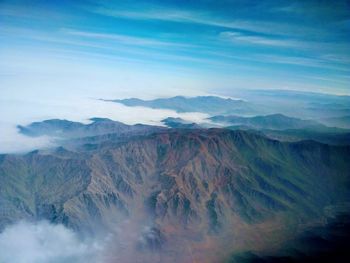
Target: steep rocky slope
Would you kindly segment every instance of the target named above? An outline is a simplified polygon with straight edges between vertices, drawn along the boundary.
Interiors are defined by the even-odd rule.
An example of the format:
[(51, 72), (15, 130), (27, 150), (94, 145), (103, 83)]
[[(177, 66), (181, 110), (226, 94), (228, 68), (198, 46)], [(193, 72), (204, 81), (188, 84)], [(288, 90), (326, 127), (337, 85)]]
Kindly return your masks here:
[[(325, 208), (349, 201), (350, 147), (331, 146), (310, 141), (284, 143), (248, 132), (220, 129), (175, 130), (158, 131), (151, 135), (129, 137), (121, 141), (113, 141), (109, 135), (103, 143), (98, 139), (98, 147), (81, 147), (74, 151), (60, 147), (51, 151), (36, 151), (22, 155), (0, 155), (0, 228), (19, 219), (47, 219), (55, 223), (62, 223), (83, 233), (101, 233), (112, 232), (119, 226), (125, 224), (125, 229), (131, 228), (130, 233), (136, 231), (138, 238), (128, 235), (134, 245), (118, 256), (125, 262), (139, 262), (130, 256), (134, 248), (141, 252), (136, 255), (147, 262), (173, 262), (181, 256), (179, 262), (190, 262), (195, 259), (201, 262), (216, 262), (226, 257), (230, 251), (254, 245), (255, 250), (265, 246), (267, 242), (285, 237), (298, 227), (323, 217)], [(154, 251), (167, 251), (159, 258), (154, 258)], [(212, 252), (209, 257), (207, 250)]]

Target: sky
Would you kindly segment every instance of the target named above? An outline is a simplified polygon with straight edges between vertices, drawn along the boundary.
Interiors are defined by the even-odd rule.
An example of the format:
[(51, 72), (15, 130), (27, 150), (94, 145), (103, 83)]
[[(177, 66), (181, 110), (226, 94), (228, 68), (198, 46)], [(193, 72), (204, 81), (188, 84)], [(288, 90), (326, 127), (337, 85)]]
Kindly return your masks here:
[(0, 81), (2, 93), (10, 97), (21, 93), (28, 96), (37, 91), (43, 95), (58, 96), (69, 93), (76, 95), (107, 96), (130, 96), (142, 92), (144, 97), (165, 96), (182, 93), (188, 94), (221, 92), (236, 88), (292, 89), (340, 94), (349, 94), (350, 74), (350, 1), (336, 0), (277, 1), (273, 0), (188, 1), (72, 1), (0, 0)]
[[(95, 102), (97, 98), (112, 99), (132, 97), (151, 98), (184, 95), (189, 96), (211, 94), (230, 96), (235, 89), (285, 89), (350, 95), (350, 1), (340, 0), (302, 0), (298, 1), (248, 0), (186, 0), (110, 1), (88, 0), (84, 1), (0, 0), (0, 128), (7, 127), (7, 135), (15, 130), (15, 124), (24, 124), (31, 121), (56, 117), (85, 121), (96, 110), (102, 116), (111, 116), (118, 120), (124, 120), (126, 115), (131, 116), (126, 122), (137, 122), (134, 116), (144, 116), (148, 112), (141, 109), (129, 109)], [(19, 138), (8, 135), (7, 145), (11, 146)], [(152, 115), (161, 117), (165, 112), (157, 112)]]

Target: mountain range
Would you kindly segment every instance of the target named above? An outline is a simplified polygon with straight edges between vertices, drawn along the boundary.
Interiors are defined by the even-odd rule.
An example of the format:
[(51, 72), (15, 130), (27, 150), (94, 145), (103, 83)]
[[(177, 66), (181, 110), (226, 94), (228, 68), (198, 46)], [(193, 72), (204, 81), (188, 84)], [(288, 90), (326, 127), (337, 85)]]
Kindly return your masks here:
[(120, 103), (126, 106), (132, 106), (130, 107), (138, 106), (147, 107), (155, 109), (169, 109), (174, 110), (178, 112), (200, 112), (217, 115), (218, 114), (252, 114), (258, 112), (253, 105), (243, 100), (239, 99), (224, 98), (215, 96), (202, 96), (192, 97), (176, 96), (169, 98), (162, 98), (151, 100), (144, 100), (136, 98), (114, 100), (110, 100), (113, 102)]
[[(279, 244), (295, 235), (309, 225), (316, 224), (335, 213), (337, 206), (349, 203), (350, 169), (350, 145), (338, 146), (311, 141), (285, 142), (271, 139), (258, 132), (220, 128), (205, 129), (198, 127), (193, 129), (171, 128), (143, 125), (127, 125), (107, 119), (97, 118), (88, 125), (64, 120), (50, 120), (19, 127), (21, 132), (30, 136), (51, 135), (61, 138), (61, 146), (53, 149), (39, 150), (24, 154), (0, 154), (0, 229), (19, 220), (35, 220), (46, 219), (53, 223), (60, 223), (84, 235), (103, 235), (114, 232), (116, 238), (112, 245), (126, 247), (117, 256), (110, 252), (112, 257), (124, 262), (224, 262), (240, 251), (254, 251), (258, 254), (273, 243)], [(115, 232), (121, 227), (125, 232)], [(280, 232), (270, 231), (277, 228)]]
[(264, 115), (281, 114), (292, 117), (297, 118), (301, 116), (306, 119), (311, 119), (320, 121), (324, 118), (323, 124), (330, 124), (340, 128), (345, 128), (343, 124), (349, 125), (349, 119), (341, 119), (341, 126), (338, 126), (339, 121), (332, 122), (331, 119), (328, 123), (326, 119), (339, 118), (346, 118), (350, 113), (350, 96), (341, 96), (317, 93), (286, 90), (237, 90), (231, 94), (237, 99), (217, 96), (204, 96), (190, 97), (178, 96), (167, 98), (161, 98), (150, 100), (144, 100), (137, 98), (110, 100), (106, 100), (132, 107), (138, 106), (147, 107), (155, 109), (168, 109), (180, 112), (200, 112), (208, 114), (212, 116), (217, 115), (237, 115), (246, 117), (250, 117), (258, 115)]
[(46, 120), (39, 122), (34, 122), (26, 126), (18, 125), (17, 127), (20, 133), (31, 137), (36, 137), (45, 135), (54, 137), (67, 139), (70, 138), (80, 138), (84, 137), (101, 135), (106, 134), (118, 134), (119, 136), (128, 135), (132, 135), (143, 134), (148, 133), (156, 129), (160, 129), (161, 127), (154, 126), (141, 124), (132, 125), (128, 125), (120, 122), (111, 120), (107, 118), (99, 118), (95, 117), (90, 119), (91, 123), (87, 124), (66, 120), (56, 119), (52, 119)]
[(281, 113), (285, 115), (298, 118), (299, 116), (303, 116), (303, 118), (312, 119), (333, 118), (347, 116), (350, 114), (350, 96), (344, 95), (338, 95), (304, 91), (286, 90), (254, 90), (246, 89), (244, 90), (233, 90), (231, 93), (232, 96), (241, 98), (253, 105), (259, 106), (259, 114), (268, 114)]
[(276, 130), (299, 129), (316, 129), (325, 128), (327, 127), (315, 121), (311, 120), (304, 120), (292, 117), (289, 117), (282, 114), (271, 114), (273, 115), (257, 116), (251, 117), (231, 116), (233, 115), (221, 116), (223, 115), (210, 117), (209, 120), (217, 123), (221, 123), (227, 126), (245, 126), (256, 129), (271, 129)]

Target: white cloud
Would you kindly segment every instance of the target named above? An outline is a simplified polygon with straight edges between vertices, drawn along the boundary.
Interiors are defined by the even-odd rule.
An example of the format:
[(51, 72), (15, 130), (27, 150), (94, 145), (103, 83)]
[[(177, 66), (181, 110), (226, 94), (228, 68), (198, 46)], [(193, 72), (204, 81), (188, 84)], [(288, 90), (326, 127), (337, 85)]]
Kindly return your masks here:
[(238, 42), (243, 42), (253, 44), (272, 46), (289, 47), (295, 47), (303, 45), (301, 42), (293, 40), (275, 39), (267, 37), (257, 36), (248, 35), (237, 32), (224, 31), (226, 32), (220, 32), (220, 37), (221, 37), (228, 40)]
[(348, 67), (340, 65), (335, 65), (334, 63), (330, 63), (326, 59), (320, 58), (297, 57), (290, 56), (270, 55), (269, 55), (256, 55), (255, 58), (256, 60), (265, 61), (272, 63), (285, 64), (301, 66), (312, 67), (319, 68), (332, 69), (345, 72), (350, 72), (350, 70)]
[[(209, 116), (206, 114), (193, 112), (191, 113), (178, 113), (172, 110), (168, 110), (154, 109), (142, 107), (130, 107), (117, 103), (104, 101), (93, 99), (68, 99), (58, 101), (51, 99), (46, 99), (45, 101), (31, 102), (32, 103), (25, 102), (15, 103), (11, 101), (3, 102), (3, 106), (7, 105), (6, 110), (1, 113), (0, 128), (1, 133), (0, 140), (0, 153), (9, 153), (26, 152), (31, 150), (54, 146), (54, 142), (51, 138), (44, 136), (36, 138), (32, 138), (19, 134), (16, 128), (17, 124), (25, 125), (31, 122), (57, 118), (87, 123), (89, 118), (96, 117), (103, 117), (122, 122), (130, 125), (140, 123), (154, 125), (162, 125), (161, 120), (168, 117), (179, 117), (192, 122), (201, 122)], [(9, 117), (6, 112), (11, 113)]]
[(0, 129), (1, 133), (0, 142), (0, 153), (15, 153), (31, 151), (31, 150), (54, 146), (54, 142), (50, 137), (44, 136), (33, 138), (19, 134), (15, 126), (11, 124), (2, 122), (0, 120)]
[(259, 21), (251, 19), (233, 19), (223, 18), (213, 12), (208, 12), (189, 10), (183, 10), (169, 8), (165, 8), (162, 6), (150, 6), (149, 4), (147, 9), (133, 11), (125, 10), (121, 10), (114, 6), (110, 5), (101, 5), (94, 8), (89, 7), (88, 10), (95, 13), (107, 16), (131, 19), (140, 20), (155, 20), (176, 22), (183, 23), (193, 23), (210, 26), (225, 28), (235, 30), (242, 30), (266, 34), (277, 34), (283, 36), (294, 36), (299, 35), (303, 36), (308, 34), (319, 35), (324, 32), (314, 27), (301, 26), (288, 23), (284, 23), (280, 21), (276, 22), (267, 21), (265, 20)]
[(95, 9), (91, 9), (90, 11), (107, 16), (118, 17), (133, 19), (148, 20), (148, 19), (155, 20), (169, 21), (180, 22), (195, 22), (200, 23), (205, 22), (197, 16), (193, 12), (187, 11), (183, 11), (172, 9), (167, 9), (154, 6), (148, 10), (136, 11), (123, 10), (119, 10), (105, 6), (100, 6)]
[(92, 240), (81, 240), (76, 233), (62, 225), (54, 225), (43, 221), (35, 223), (21, 222), (7, 227), (0, 235), (0, 262), (3, 263), (97, 263), (102, 262), (103, 243)]
[(61, 29), (62, 32), (70, 35), (88, 38), (97, 39), (109, 40), (113, 40), (117, 42), (126, 44), (130, 45), (143, 46), (149, 46), (153, 47), (155, 46), (188, 47), (193, 47), (193, 45), (164, 41), (157, 40), (150, 38), (133, 37), (133, 36), (117, 34), (99, 33), (94, 32), (80, 31), (69, 29)]

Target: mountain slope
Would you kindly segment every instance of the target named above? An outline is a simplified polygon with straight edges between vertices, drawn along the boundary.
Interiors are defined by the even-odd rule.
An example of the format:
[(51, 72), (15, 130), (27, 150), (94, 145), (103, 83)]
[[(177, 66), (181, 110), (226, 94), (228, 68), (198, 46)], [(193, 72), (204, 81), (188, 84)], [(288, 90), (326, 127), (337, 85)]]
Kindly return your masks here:
[[(1, 207), (0, 228), (21, 218), (34, 219), (44, 218), (56, 223), (61, 223), (83, 232), (110, 231), (126, 219), (138, 226), (145, 224), (152, 226), (152, 239), (143, 238), (142, 245), (138, 239), (133, 240), (139, 249), (164, 251), (162, 262), (173, 262), (179, 252), (184, 258), (183, 263), (191, 256), (203, 262), (212, 262), (225, 257), (225, 253), (253, 243), (256, 248), (268, 242), (271, 236), (257, 240), (254, 231), (261, 234), (263, 230), (257, 230), (261, 225), (278, 224), (281, 228), (287, 221), (306, 222), (324, 215), (323, 208), (348, 200), (350, 160), (350, 148), (331, 146), (313, 142), (283, 143), (248, 132), (219, 129), (204, 130), (170, 130), (143, 136), (136, 136), (117, 144), (105, 142), (97, 150), (74, 152), (60, 148), (50, 152), (34, 152), (23, 155), (0, 155), (0, 203)], [(136, 254), (144, 258), (144, 262), (153, 262), (146, 252)], [(205, 252), (207, 248), (220, 251), (219, 255), (214, 253), (211, 257)], [(190, 241), (194, 246), (189, 255), (186, 244)]]

